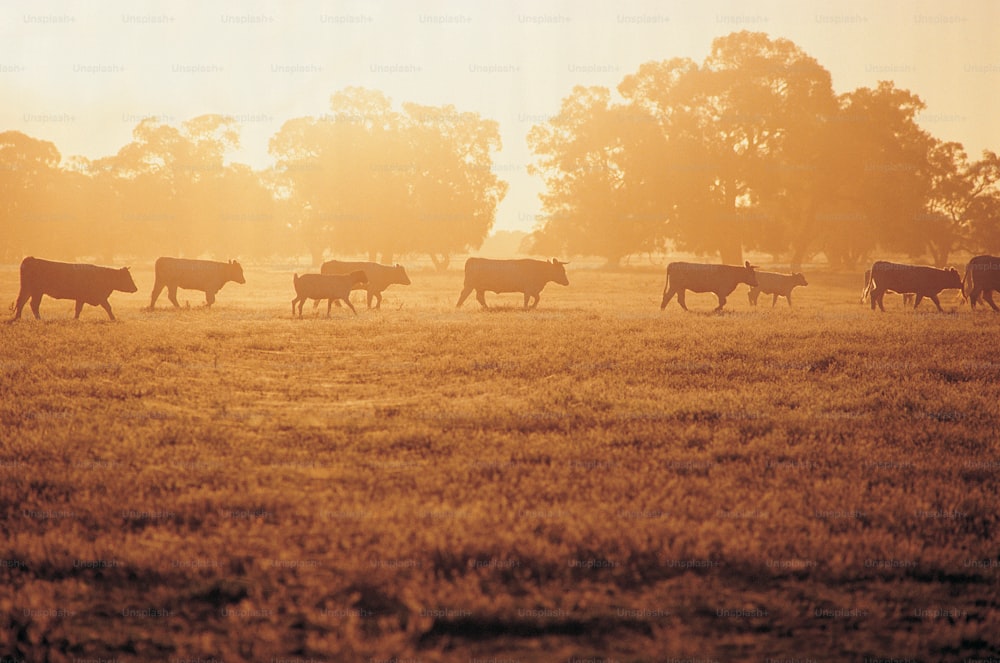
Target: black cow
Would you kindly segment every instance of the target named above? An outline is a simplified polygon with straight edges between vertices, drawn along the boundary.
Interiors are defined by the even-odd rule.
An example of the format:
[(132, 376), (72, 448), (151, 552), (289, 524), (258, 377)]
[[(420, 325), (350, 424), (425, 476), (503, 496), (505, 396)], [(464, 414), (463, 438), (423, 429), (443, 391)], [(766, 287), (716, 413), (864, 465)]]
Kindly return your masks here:
[(685, 291), (689, 290), (699, 293), (711, 292), (716, 294), (719, 303), (714, 312), (722, 311), (727, 299), (740, 282), (753, 287), (758, 287), (755, 269), (747, 260), (744, 266), (675, 262), (667, 265), (667, 277), (660, 309), (664, 309), (676, 293), (678, 302), (686, 312)]
[(168, 291), (168, 298), (175, 307), (179, 307), (176, 297), (178, 288), (204, 291), (206, 296), (206, 306), (211, 306), (215, 301), (215, 295), (227, 282), (231, 281), (241, 284), (245, 283), (242, 267), (234, 260), (227, 263), (214, 261), (186, 259), (167, 257), (159, 257), (155, 264), (155, 279), (150, 302), (150, 311), (154, 308), (157, 298), (165, 286)]
[(963, 296), (968, 299), (973, 310), (975, 309), (980, 297), (990, 305), (994, 312), (1000, 311), (992, 296), (994, 290), (1000, 290), (1000, 257), (985, 255), (980, 255), (971, 259), (967, 265), (963, 282)]
[(554, 258), (549, 262), (531, 259), (517, 259), (499, 260), (480, 258), (470, 258), (466, 261), (464, 286), (456, 306), (460, 308), (471, 292), (475, 289), (477, 300), (483, 308), (488, 308), (483, 294), (487, 291), (498, 293), (519, 292), (523, 294), (524, 308), (529, 309), (529, 302), (533, 298), (530, 308), (537, 307), (541, 291), (549, 281), (568, 286), (569, 284), (564, 265), (569, 263), (560, 261)]
[(875, 310), (876, 304), (884, 313), (883, 299), (886, 292), (891, 291), (904, 294), (911, 293), (916, 295), (914, 307), (915, 310), (924, 297), (931, 299), (939, 311), (943, 312), (937, 295), (944, 289), (962, 289), (962, 280), (955, 268), (944, 269), (893, 263), (885, 261), (877, 261), (871, 267), (869, 281), (862, 299), (870, 293), (871, 299), (871, 309)]
[(102, 267), (88, 264), (75, 264), (51, 261), (26, 256), (20, 267), (20, 290), (15, 306), (14, 320), (20, 319), (24, 305), (30, 298), (30, 308), (36, 319), (40, 319), (39, 307), (43, 294), (54, 298), (76, 300), (75, 319), (79, 318), (84, 304), (103, 307), (111, 320), (115, 320), (108, 298), (114, 290), (130, 293), (136, 292), (137, 288), (127, 267), (119, 268)]

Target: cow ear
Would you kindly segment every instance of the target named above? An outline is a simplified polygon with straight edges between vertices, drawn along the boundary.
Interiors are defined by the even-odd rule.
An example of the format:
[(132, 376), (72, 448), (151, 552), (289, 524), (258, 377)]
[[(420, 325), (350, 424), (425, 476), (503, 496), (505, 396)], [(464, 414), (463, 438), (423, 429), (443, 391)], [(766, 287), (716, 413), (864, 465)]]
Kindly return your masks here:
[(751, 267), (749, 261), (745, 261), (745, 268), (750, 269)]

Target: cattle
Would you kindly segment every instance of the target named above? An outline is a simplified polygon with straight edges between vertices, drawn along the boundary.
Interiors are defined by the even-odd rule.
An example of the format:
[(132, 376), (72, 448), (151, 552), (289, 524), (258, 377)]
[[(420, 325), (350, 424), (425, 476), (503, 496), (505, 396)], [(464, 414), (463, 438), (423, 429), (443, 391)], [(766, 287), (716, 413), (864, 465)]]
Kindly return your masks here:
[(293, 284), (297, 296), (292, 301), (293, 318), (298, 304), (298, 316), (302, 318), (302, 309), (304, 302), (308, 299), (326, 299), (328, 303), (327, 315), (329, 319), (333, 300), (343, 300), (354, 314), (358, 314), (349, 299), (350, 292), (359, 284), (363, 285), (368, 281), (365, 272), (359, 270), (345, 275), (305, 274), (301, 276), (293, 275)]
[(973, 310), (979, 302), (980, 295), (990, 305), (994, 312), (1000, 311), (993, 299), (993, 291), (1000, 289), (1000, 257), (981, 255), (971, 259), (967, 265), (962, 283), (962, 291), (963, 297), (968, 299)]
[(24, 305), (30, 298), (30, 308), (36, 319), (40, 319), (39, 307), (43, 294), (54, 298), (76, 300), (75, 319), (79, 318), (84, 304), (103, 307), (111, 320), (115, 320), (108, 298), (113, 291), (134, 293), (138, 290), (127, 267), (118, 269), (85, 264), (75, 264), (51, 261), (26, 256), (20, 266), (20, 290), (16, 301), (13, 321), (20, 319)]
[(664, 309), (676, 293), (678, 302), (686, 312), (685, 291), (690, 290), (698, 293), (713, 292), (718, 298), (719, 303), (714, 311), (719, 313), (725, 305), (727, 296), (742, 282), (754, 288), (758, 285), (755, 268), (747, 261), (744, 266), (675, 262), (667, 265), (667, 277), (660, 309)]
[[(477, 300), (484, 309), (488, 308), (484, 296), (485, 292), (503, 293), (518, 292), (523, 293), (524, 309), (537, 308), (540, 293), (549, 281), (566, 286), (570, 285), (563, 265), (570, 264), (553, 258), (550, 262), (531, 259), (512, 259), (500, 260), (480, 258), (469, 258), (465, 264), (465, 273), (464, 286), (455, 308), (461, 307), (471, 292), (475, 289)], [(529, 301), (533, 298), (534, 302), (529, 306)]]
[(760, 292), (773, 295), (772, 308), (776, 305), (779, 296), (784, 296), (791, 307), (791, 293), (794, 287), (808, 285), (803, 273), (795, 273), (790, 275), (756, 271), (757, 286), (751, 287), (748, 293), (749, 304), (756, 306)]
[[(372, 308), (373, 298), (376, 302), (375, 309), (380, 309), (382, 298), (382, 293), (389, 285), (396, 284), (409, 286), (411, 282), (403, 266), (397, 264), (391, 267), (373, 262), (348, 262), (333, 260), (323, 263), (320, 274), (346, 274), (360, 270), (364, 272), (368, 278), (367, 284), (363, 285), (357, 284), (354, 289), (364, 289), (367, 293), (367, 307)], [(318, 307), (318, 300), (314, 303)]]
[(159, 257), (155, 264), (155, 280), (151, 296), (149, 310), (153, 310), (157, 299), (164, 288), (168, 290), (168, 298), (176, 309), (180, 306), (176, 297), (178, 288), (203, 291), (206, 296), (206, 306), (210, 307), (214, 303), (217, 292), (229, 281), (241, 284), (246, 284), (241, 265), (234, 260), (227, 263), (223, 262), (165, 257)]
[(937, 295), (944, 289), (962, 289), (962, 280), (955, 268), (943, 269), (894, 263), (883, 261), (877, 261), (871, 267), (869, 280), (863, 298), (870, 294), (871, 298), (871, 309), (875, 310), (876, 304), (884, 313), (883, 298), (887, 291), (902, 293), (912, 293), (916, 295), (914, 309), (918, 306), (924, 297), (931, 299), (939, 311), (943, 312)]
[[(863, 304), (867, 298), (869, 293), (868, 285), (870, 281), (871, 269), (866, 269), (864, 275), (864, 283), (862, 295), (860, 302)], [(914, 295), (911, 293), (902, 293), (904, 307), (911, 304), (914, 299)]]

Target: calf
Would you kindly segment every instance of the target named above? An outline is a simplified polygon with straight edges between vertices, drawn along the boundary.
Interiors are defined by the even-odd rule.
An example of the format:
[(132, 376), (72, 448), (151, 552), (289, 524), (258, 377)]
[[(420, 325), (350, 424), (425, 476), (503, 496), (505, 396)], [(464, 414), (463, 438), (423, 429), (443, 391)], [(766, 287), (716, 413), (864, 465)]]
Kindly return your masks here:
[(363, 285), (356, 285), (353, 289), (366, 289), (368, 308), (372, 308), (373, 298), (376, 302), (375, 308), (380, 309), (382, 298), (382, 293), (389, 285), (396, 284), (409, 286), (411, 282), (403, 266), (397, 264), (393, 266), (387, 266), (372, 262), (347, 262), (334, 260), (323, 263), (320, 274), (346, 274), (356, 271), (364, 271), (369, 280)]
[(784, 296), (791, 307), (791, 292), (795, 286), (808, 286), (803, 274), (795, 273), (790, 275), (756, 271), (757, 286), (752, 286), (748, 293), (749, 304), (756, 306), (760, 292), (773, 295), (772, 306), (774, 308), (779, 296)]
[(302, 307), (307, 299), (320, 300), (325, 298), (328, 302), (327, 315), (329, 319), (332, 306), (334, 300), (343, 300), (354, 314), (358, 314), (349, 299), (350, 292), (356, 284), (367, 284), (367, 278), (364, 272), (359, 270), (348, 274), (340, 275), (307, 274), (300, 276), (295, 274), (293, 280), (296, 296), (292, 301), (293, 318), (298, 305), (298, 316), (302, 318)]

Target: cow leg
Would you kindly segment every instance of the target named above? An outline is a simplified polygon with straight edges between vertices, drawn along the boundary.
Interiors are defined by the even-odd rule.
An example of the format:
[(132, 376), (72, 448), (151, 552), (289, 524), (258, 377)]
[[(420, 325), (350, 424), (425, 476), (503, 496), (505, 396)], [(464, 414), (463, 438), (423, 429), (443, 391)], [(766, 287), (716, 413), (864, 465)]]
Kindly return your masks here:
[(166, 285), (161, 282), (157, 280), (154, 284), (151, 296), (150, 307), (149, 305), (150, 311), (154, 309), (156, 301)]
[(936, 306), (939, 312), (944, 312), (940, 304), (937, 294), (933, 294), (928, 296), (928, 297)]
[(460, 297), (457, 303), (456, 308), (460, 308), (473, 289), (469, 286), (465, 286), (461, 292)]
[(74, 319), (78, 319), (82, 311), (84, 304), (83, 300), (76, 300), (75, 309), (75, 314)]
[(36, 319), (40, 319), (40, 315), (39, 308), (42, 294), (38, 294), (31, 297), (30, 304), (30, 308), (33, 314)]
[(534, 299), (533, 303), (529, 306), (526, 307), (532, 309), (536, 309), (539, 302), (540, 297), (540, 293), (533, 293), (529, 295), (526, 293), (525, 298), (526, 304), (530, 297)]
[(772, 308), (775, 306), (779, 296), (777, 293), (774, 293), (773, 296), (772, 304)]
[(877, 305), (884, 313), (884, 307), (881, 299), (884, 292), (877, 287), (869, 293), (870, 297), (870, 302), (871, 310), (875, 310)]
[(750, 305), (756, 305), (759, 294), (759, 289), (751, 287), (748, 292), (748, 301)]
[(106, 311), (108, 315), (110, 320), (114, 321), (115, 319), (110, 304), (108, 300), (105, 300), (99, 304)]
[(20, 319), (24, 305), (29, 300), (29, 294), (25, 290), (21, 290), (16, 301), (15, 310), (15, 314), (12, 320), (16, 320)]
[(791, 297), (791, 292), (790, 292), (786, 295), (786, 299), (789, 306), (790, 307), (792, 306)]
[(661, 310), (664, 310), (670, 301), (676, 293), (673, 289), (669, 289), (665, 288), (662, 300), (661, 301)]
[(677, 301), (681, 306), (683, 310), (688, 311), (686, 304), (686, 290), (681, 289), (677, 291)]
[(168, 298), (171, 302), (175, 308), (180, 308), (177, 299), (177, 286), (168, 286)]
[(726, 296), (719, 294), (718, 297), (719, 303), (716, 309), (714, 309), (714, 312), (721, 312), (727, 300)]
[(351, 302), (349, 298), (344, 300), (346, 305), (347, 305), (354, 314), (357, 315), (357, 312), (355, 308)]
[(328, 307), (326, 317), (329, 318), (331, 317), (331, 311), (333, 302), (333, 298), (330, 298), (326, 301), (328, 301)]
[(481, 304), (482, 308), (487, 309), (488, 307), (485, 300), (485, 291), (480, 289), (476, 289), (476, 295), (477, 301)]
[(313, 302), (313, 306), (314, 310), (318, 308), (320, 301), (319, 299), (314, 299)]
[(1000, 312), (1000, 308), (996, 304), (993, 299), (993, 290), (987, 290), (983, 292), (983, 299), (990, 305), (994, 312)]
[[(922, 300), (924, 296), (921, 294), (917, 294), (913, 308), (914, 308), (915, 311), (917, 307), (918, 307)], [(904, 306), (905, 304), (905, 295), (904, 297)]]
[(524, 294), (523, 292), (523, 306), (524, 310), (528, 310), (531, 297), (526, 291)]
[(215, 300), (216, 291), (206, 291), (206, 307), (210, 307), (214, 304)]

